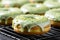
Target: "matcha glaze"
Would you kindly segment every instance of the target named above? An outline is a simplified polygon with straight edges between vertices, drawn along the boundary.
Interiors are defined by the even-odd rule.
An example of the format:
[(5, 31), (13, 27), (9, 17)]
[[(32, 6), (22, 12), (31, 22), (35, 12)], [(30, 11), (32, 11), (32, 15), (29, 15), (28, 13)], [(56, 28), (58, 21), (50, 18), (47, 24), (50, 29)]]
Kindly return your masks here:
[(28, 29), (28, 33), (29, 31), (32, 27), (37, 26), (37, 25), (41, 27), (39, 28), (43, 29), (41, 30), (44, 31), (44, 27), (50, 23), (50, 21), (46, 18), (42, 16), (34, 15), (19, 15), (21, 16), (17, 16), (13, 21), (13, 23), (12, 27), (16, 27), (19, 23), (21, 27), (22, 25), (23, 30), (26, 26), (29, 30)]

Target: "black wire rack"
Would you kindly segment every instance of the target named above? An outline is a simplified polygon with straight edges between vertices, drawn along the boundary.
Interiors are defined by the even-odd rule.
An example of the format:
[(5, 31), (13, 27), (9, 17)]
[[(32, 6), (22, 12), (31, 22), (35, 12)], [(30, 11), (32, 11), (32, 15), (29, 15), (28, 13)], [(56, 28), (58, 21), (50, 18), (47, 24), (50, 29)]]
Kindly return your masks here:
[[(19, 34), (13, 31), (14, 30), (10, 27), (12, 26), (0, 26), (0, 34), (4, 35), (11, 38), (15, 40), (45, 40), (50, 39), (51, 40), (51, 38), (53, 38), (60, 37), (60, 29), (59, 29), (52, 27), (50, 31), (48, 33), (40, 35), (25, 35)], [(57, 40), (57, 39), (56, 38), (56, 40)], [(59, 38), (59, 40), (60, 40), (60, 39)]]

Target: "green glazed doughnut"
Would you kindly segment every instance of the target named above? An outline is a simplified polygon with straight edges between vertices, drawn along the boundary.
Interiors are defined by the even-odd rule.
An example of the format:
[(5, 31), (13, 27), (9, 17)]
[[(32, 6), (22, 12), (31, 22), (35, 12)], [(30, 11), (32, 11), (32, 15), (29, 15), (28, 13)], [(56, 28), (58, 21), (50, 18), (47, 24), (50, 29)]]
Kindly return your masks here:
[(60, 8), (60, 0), (47, 0), (44, 2), (44, 6), (45, 5), (49, 8)]
[(52, 20), (56, 21), (60, 21), (60, 8), (56, 9), (53, 9), (46, 12), (45, 16)]
[(20, 7), (25, 4), (33, 2), (34, 3), (41, 3), (45, 1), (46, 0), (1, 0), (0, 5), (0, 7)]
[(3, 25), (11, 25), (12, 22), (10, 22), (14, 19), (12, 18), (16, 18), (14, 17), (23, 13), (19, 10), (21, 9), (15, 8), (8, 8), (10, 9), (6, 10), (5, 9), (1, 11), (0, 12), (0, 24)]
[(25, 14), (41, 14), (39, 15), (44, 14), (45, 14), (46, 11), (50, 9), (49, 8), (42, 4), (36, 3), (28, 3), (30, 4), (26, 4), (21, 7), (21, 11)]
[[(47, 29), (46, 30), (49, 31), (50, 30), (50, 21), (45, 17), (44, 16), (32, 15), (28, 14), (30, 15), (20, 15), (14, 18), (12, 22), (12, 27), (16, 32), (20, 32), (24, 34), (26, 33), (27, 34), (41, 34), (46, 32), (45, 29), (46, 26)], [(47, 26), (48, 24), (49, 26)]]
[(20, 7), (25, 4), (30, 2), (27, 0), (2, 0), (0, 4), (1, 4), (1, 7), (7, 7), (5, 6), (10, 7)]
[(55, 27), (60, 27), (60, 8), (56, 8), (58, 9), (52, 9), (46, 12), (45, 16), (50, 20), (51, 20), (51, 25)]

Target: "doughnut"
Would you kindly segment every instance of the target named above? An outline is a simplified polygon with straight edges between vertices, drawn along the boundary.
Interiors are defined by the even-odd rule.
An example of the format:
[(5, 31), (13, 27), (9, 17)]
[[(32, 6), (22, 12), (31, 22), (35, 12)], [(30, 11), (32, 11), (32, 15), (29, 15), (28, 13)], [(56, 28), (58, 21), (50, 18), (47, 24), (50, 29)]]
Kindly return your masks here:
[(60, 8), (56, 8), (58, 9), (52, 9), (46, 12), (45, 17), (47, 17), (50, 21), (51, 19), (51, 25), (54, 27), (60, 27)]
[(50, 19), (49, 21), (46, 17), (38, 15), (35, 15), (31, 14), (33, 15), (28, 14), (26, 15), (20, 15), (14, 18), (12, 22), (12, 27), (14, 31), (20, 34), (28, 35), (31, 34), (29, 35), (40, 34), (38, 35), (46, 33), (50, 30), (51, 27), (50, 26)]
[(31, 3), (42, 3), (46, 0), (30, 0)]
[(5, 8), (14, 7), (18, 7), (19, 8), (23, 5), (29, 3), (42, 3), (46, 0), (1, 0), (0, 7), (7, 7)]
[(60, 8), (60, 0), (47, 0), (44, 2), (44, 6), (45, 4), (48, 8), (52, 9), (53, 8)]
[(2, 0), (1, 3), (1, 7), (7, 7), (5, 8), (14, 7), (18, 7), (19, 8), (23, 5), (27, 3), (29, 3), (29, 1), (27, 0)]
[(22, 14), (22, 13), (19, 8), (10, 8), (7, 10), (5, 10), (5, 7), (4, 9), (0, 11), (0, 25), (11, 25), (12, 23), (13, 18), (18, 15)]
[(47, 10), (49, 10), (49, 8), (42, 4), (38, 3), (29, 3), (24, 5), (20, 8), (21, 10), (24, 14), (33, 14), (44, 15)]

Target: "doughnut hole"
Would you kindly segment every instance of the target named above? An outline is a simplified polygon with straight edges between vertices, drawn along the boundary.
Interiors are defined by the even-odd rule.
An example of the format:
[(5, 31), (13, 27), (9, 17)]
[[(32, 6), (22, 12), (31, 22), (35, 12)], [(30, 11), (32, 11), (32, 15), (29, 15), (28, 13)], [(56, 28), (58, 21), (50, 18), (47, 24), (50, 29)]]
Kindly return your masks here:
[(43, 1), (38, 1), (38, 3), (43, 3)]
[(7, 20), (6, 26), (7, 25), (11, 25), (12, 23), (13, 18), (11, 17), (10, 16)]
[(25, 13), (28, 14), (29, 14), (29, 12)]
[(20, 8), (20, 5), (18, 4), (14, 4), (13, 8), (14, 7)]
[(45, 13), (42, 13), (38, 15), (43, 15), (41, 16), (45, 15)]
[(18, 25), (14, 27), (14, 31), (18, 33), (19, 33), (21, 28), (20, 24), (18, 24)]
[(44, 13), (38, 13), (40, 14), (36, 13), (34, 14), (38, 15), (36, 14), (43, 16), (46, 14)]

